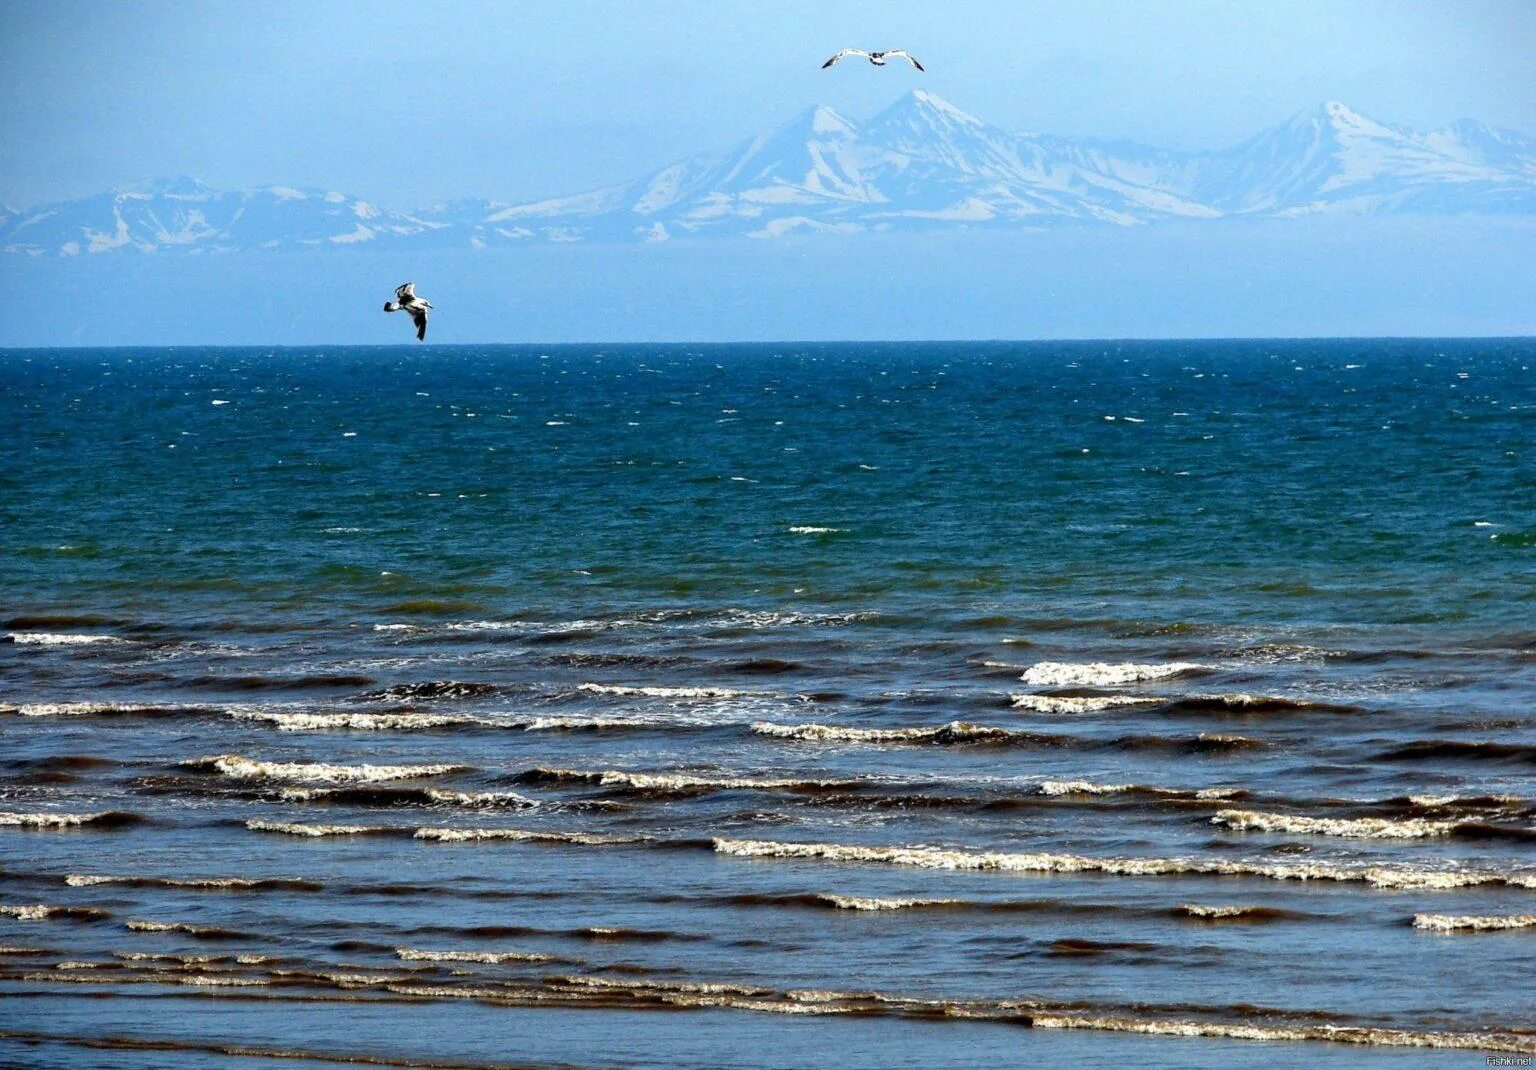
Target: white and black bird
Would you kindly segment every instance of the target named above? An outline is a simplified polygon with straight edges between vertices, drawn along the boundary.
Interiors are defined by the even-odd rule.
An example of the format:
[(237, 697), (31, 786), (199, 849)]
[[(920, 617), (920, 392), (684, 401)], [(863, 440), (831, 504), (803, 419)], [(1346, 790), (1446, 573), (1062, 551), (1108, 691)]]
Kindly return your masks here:
[(433, 306), (427, 301), (414, 293), (414, 283), (409, 282), (396, 288), (396, 301), (386, 302), (383, 307), (385, 312), (405, 311), (410, 314), (414, 323), (418, 340), (424, 340), (428, 318), (428, 312)]
[(822, 65), (822, 69), (830, 68), (843, 59), (851, 55), (863, 56), (868, 59), (870, 63), (876, 66), (883, 66), (887, 64), (889, 57), (899, 57), (905, 59), (918, 71), (926, 70), (919, 61), (904, 50), (900, 49), (875, 52), (868, 52), (858, 49), (843, 49), (833, 56)]

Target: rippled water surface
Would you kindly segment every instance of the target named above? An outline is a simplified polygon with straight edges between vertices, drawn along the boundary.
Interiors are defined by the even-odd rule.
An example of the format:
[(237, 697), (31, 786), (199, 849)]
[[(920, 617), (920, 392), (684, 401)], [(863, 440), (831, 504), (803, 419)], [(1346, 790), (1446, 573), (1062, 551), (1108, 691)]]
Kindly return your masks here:
[(19, 1065), (210, 1066), (362, 1055), (386, 1065), (947, 1067), (1110, 1060), (1157, 1066), (1447, 1065), (1536, 1051), (1536, 676), (1536, 343), (1525, 341), (1267, 342), (0, 352), (0, 1058)]

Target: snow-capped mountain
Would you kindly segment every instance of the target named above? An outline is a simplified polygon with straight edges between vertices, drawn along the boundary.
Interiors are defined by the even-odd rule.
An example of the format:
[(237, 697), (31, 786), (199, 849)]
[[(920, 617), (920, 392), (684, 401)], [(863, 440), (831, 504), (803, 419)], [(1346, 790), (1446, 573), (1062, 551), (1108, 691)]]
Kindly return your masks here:
[(1372, 214), (1401, 210), (1450, 214), (1536, 211), (1536, 141), (1465, 120), (1444, 131), (1424, 135), (1374, 121), (1332, 101), (1225, 152), (1212, 155), (1201, 162), (1190, 194), (1226, 213), (1297, 215), (1339, 211)]
[(1442, 131), (1419, 133), (1377, 122), (1334, 102), (1306, 112), (1227, 151), (1183, 154), (1130, 143), (1008, 132), (920, 89), (863, 123), (818, 106), (724, 154), (693, 156), (621, 185), (511, 207), (472, 199), (399, 214), (341, 194), (281, 187), (221, 193), (186, 178), (23, 212), (0, 210), (0, 250), (36, 255), (74, 255), (128, 249), (240, 250), (311, 246), (379, 245), (483, 247), (525, 242), (648, 241), (721, 235), (773, 238), (795, 233), (1148, 224), (1164, 220), (1410, 212), (1429, 214), (1536, 214), (1536, 140), (1466, 120)]
[(443, 228), (440, 224), (389, 211), (341, 193), (278, 186), (245, 191), (217, 191), (189, 178), (176, 178), (101, 194), (94, 197), (0, 217), (0, 249), (10, 253), (76, 255), (124, 250), (184, 249), (190, 251), (235, 250), (311, 245), (341, 245), (424, 236)]

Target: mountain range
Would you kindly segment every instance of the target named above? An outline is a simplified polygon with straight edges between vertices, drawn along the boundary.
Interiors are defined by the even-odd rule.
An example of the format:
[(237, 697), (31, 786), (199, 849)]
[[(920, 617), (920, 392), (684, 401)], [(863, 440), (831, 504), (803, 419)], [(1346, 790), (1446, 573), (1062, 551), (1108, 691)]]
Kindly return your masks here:
[(797, 233), (1032, 228), (1078, 225), (1134, 226), (1174, 220), (1351, 215), (1536, 215), (1536, 139), (1466, 120), (1436, 132), (1417, 132), (1370, 119), (1337, 102), (1327, 103), (1224, 151), (1179, 153), (1129, 142), (1008, 132), (920, 89), (865, 122), (856, 122), (820, 105), (726, 153), (689, 157), (627, 183), (522, 205), (470, 199), (399, 213), (346, 194), (281, 186), (224, 192), (183, 177), (23, 211), (0, 207), (0, 252), (33, 256), (71, 256), (131, 251), (221, 252), (336, 246), (447, 248), (554, 242), (644, 242), (722, 235), (772, 239)]

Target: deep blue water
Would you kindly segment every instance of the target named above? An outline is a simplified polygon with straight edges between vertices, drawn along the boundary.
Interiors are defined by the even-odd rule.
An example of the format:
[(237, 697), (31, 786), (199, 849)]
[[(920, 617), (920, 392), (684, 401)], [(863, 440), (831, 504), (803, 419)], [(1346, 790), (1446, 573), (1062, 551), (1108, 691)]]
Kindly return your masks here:
[[(8, 1013), (0, 1054), (42, 1066), (86, 1055), (104, 1065), (217, 1065), (233, 1046), (474, 1064), (724, 1066), (920, 1066), (1116, 1058), (1169, 1066), (1449, 1063), (1479, 1057), (1415, 1044), (1530, 1052), (1536, 903), (1536, 624), (1536, 341), (1309, 341), (0, 351), (0, 823), (0, 987)], [(44, 814), (81, 816), (79, 826), (37, 827)]]

